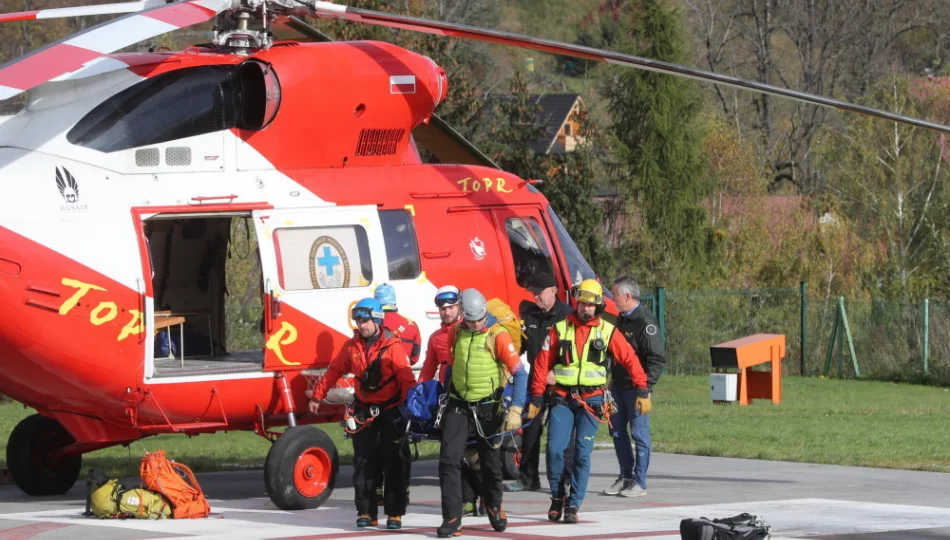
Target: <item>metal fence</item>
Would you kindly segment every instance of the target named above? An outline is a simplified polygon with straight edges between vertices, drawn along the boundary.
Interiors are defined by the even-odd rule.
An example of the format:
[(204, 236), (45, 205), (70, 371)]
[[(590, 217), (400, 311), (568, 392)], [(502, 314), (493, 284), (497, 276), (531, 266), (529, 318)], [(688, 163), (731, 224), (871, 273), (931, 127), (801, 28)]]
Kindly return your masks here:
[[(950, 384), (950, 302), (925, 300), (918, 303), (809, 297), (804, 283), (799, 288), (743, 290), (668, 290), (660, 288), (645, 292), (642, 302), (657, 315), (667, 354), (667, 373), (704, 374), (711, 371), (709, 346), (758, 333), (784, 334), (786, 338), (786, 357), (782, 368), (786, 374), (891, 380)], [(833, 343), (832, 339), (836, 321), (840, 328)], [(848, 323), (846, 329), (841, 316), (842, 310)]]

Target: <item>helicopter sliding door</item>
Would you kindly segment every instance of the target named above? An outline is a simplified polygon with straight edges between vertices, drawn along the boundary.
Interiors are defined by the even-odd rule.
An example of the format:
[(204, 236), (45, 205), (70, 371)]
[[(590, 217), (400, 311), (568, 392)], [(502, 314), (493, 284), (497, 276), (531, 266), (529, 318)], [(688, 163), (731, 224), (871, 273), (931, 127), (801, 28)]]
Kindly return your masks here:
[(253, 216), (260, 247), (264, 282), (264, 370), (278, 370), (326, 367), (335, 353), (354, 332), (349, 316), (350, 307), (362, 298), (371, 296), (376, 283), (387, 279), (386, 253), (377, 208), (373, 205), (254, 211)]
[(503, 263), (509, 271), (504, 272), (508, 281), (509, 301), (512, 306), (516, 306), (523, 300), (533, 301), (532, 295), (526, 288), (529, 284), (529, 278), (542, 272), (550, 274), (559, 282), (559, 292), (566, 289), (560, 265), (543, 217), (541, 207), (534, 205), (520, 205), (492, 209), (502, 247)]

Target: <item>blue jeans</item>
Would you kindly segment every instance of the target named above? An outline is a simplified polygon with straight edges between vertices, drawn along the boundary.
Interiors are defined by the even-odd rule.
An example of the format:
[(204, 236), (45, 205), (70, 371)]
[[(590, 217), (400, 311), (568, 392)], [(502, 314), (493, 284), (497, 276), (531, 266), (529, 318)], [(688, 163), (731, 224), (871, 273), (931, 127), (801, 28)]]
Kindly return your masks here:
[[(571, 490), (566, 506), (580, 508), (586, 494), (591, 464), (591, 455), (599, 423), (587, 410), (571, 398), (560, 400), (550, 408), (549, 417), (547, 450), (546, 455), (548, 480), (554, 497), (558, 496), (557, 490), (564, 468), (564, 453), (570, 441), (572, 430), (576, 430), (575, 439), (574, 461), (569, 474)], [(603, 400), (602, 396), (594, 396), (585, 400), (592, 408), (601, 405)]]
[[(617, 404), (618, 411), (610, 417), (610, 433), (614, 440), (615, 451), (620, 465), (621, 475), (624, 479), (631, 479), (643, 488), (647, 488), (646, 479), (651, 450), (651, 439), (649, 431), (649, 414), (643, 415), (639, 414), (636, 409), (637, 388), (620, 389), (613, 385), (612, 394)], [(637, 454), (635, 459), (631, 445), (631, 437), (636, 448)], [(631, 427), (628, 433), (627, 424)]]

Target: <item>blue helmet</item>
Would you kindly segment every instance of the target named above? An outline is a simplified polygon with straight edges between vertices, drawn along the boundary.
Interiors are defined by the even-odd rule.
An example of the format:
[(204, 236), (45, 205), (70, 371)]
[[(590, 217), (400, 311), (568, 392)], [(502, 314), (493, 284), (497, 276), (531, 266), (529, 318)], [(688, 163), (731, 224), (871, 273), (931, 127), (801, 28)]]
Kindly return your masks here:
[(372, 318), (377, 324), (382, 325), (385, 314), (382, 309), (381, 303), (377, 300), (373, 298), (364, 298), (358, 302), (351, 310), (351, 317), (354, 321), (358, 321), (359, 319)]
[(397, 302), (395, 289), (389, 283), (383, 283), (376, 287), (374, 294), (375, 299), (378, 300), (383, 307), (388, 309), (395, 310)]

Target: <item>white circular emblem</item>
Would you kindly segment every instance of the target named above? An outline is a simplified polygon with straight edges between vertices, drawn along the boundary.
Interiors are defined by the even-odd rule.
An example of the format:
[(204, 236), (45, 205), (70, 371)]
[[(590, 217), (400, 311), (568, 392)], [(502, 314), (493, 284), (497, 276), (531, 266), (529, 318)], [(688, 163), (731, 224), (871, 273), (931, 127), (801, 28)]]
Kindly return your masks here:
[(321, 236), (315, 240), (311, 247), (309, 265), (312, 286), (317, 289), (334, 288), (344, 288), (349, 286), (350, 276), (350, 266), (345, 252), (340, 244), (334, 238), (327, 236)]
[(652, 324), (648, 324), (645, 330), (646, 334), (652, 336), (656, 335), (658, 330), (656, 326)]
[(487, 253), (485, 243), (481, 239), (476, 236), (470, 241), (469, 246), (475, 260), (478, 261), (484, 259)]

